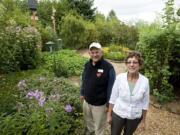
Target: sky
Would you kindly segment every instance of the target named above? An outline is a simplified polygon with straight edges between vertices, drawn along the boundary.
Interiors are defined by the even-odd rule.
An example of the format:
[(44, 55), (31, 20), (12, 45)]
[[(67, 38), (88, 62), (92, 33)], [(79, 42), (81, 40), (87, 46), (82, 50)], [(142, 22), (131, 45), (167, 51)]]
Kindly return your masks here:
[[(94, 7), (97, 7), (98, 12), (99, 12), (107, 16), (110, 10), (114, 10), (116, 14), (116, 15), (120, 20), (124, 22), (128, 22), (142, 20), (149, 22), (153, 22), (157, 15), (157, 13), (160, 13), (165, 6), (165, 2), (168, 0), (94, 0)], [(180, 9), (180, 0), (175, 0), (175, 7), (177, 10), (178, 6)]]

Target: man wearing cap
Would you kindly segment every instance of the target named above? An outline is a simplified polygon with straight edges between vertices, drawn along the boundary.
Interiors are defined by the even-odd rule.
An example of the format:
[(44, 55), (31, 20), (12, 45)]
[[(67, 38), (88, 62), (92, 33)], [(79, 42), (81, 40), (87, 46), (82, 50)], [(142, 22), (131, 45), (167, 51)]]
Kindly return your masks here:
[(94, 42), (90, 44), (89, 49), (90, 60), (85, 64), (84, 69), (82, 76), (81, 95), (80, 97), (83, 102), (83, 109), (84, 117), (86, 125), (86, 135), (89, 135), (95, 131), (95, 135), (104, 135), (104, 134), (106, 127), (106, 121), (107, 111), (106, 107), (107, 107), (115, 77), (115, 72), (113, 67), (110, 63), (103, 59), (102, 46), (98, 43)]

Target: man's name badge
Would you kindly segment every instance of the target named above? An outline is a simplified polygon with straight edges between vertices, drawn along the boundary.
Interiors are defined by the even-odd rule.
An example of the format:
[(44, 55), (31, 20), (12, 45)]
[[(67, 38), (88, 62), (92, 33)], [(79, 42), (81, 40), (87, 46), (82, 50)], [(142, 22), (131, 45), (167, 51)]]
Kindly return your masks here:
[(105, 71), (102, 69), (98, 69), (98, 73), (103, 73)]
[(98, 78), (102, 76), (104, 70), (102, 69), (98, 69), (98, 70), (96, 74), (96, 75)]

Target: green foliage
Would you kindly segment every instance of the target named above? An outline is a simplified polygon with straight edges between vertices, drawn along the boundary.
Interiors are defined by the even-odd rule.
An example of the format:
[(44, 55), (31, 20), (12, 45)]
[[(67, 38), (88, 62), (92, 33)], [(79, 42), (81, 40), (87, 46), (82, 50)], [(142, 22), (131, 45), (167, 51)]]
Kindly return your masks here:
[(172, 101), (174, 98), (174, 96), (171, 91), (166, 91), (163, 93), (158, 92), (158, 90), (154, 89), (153, 91), (153, 95), (156, 96), (158, 102), (162, 104), (168, 102)]
[(53, 41), (54, 42), (56, 37), (54, 33), (52, 28), (50, 26), (46, 26), (45, 29), (42, 25), (38, 25), (38, 29), (41, 35), (41, 40), (42, 38), (41, 42), (42, 40), (42, 51), (49, 51), (48, 45), (47, 47), (46, 44), (48, 41)]
[(58, 58), (58, 62), (55, 57), (54, 55), (53, 69), (54, 74), (58, 77), (65, 76), (63, 77), (68, 77), (69, 72), (68, 71), (68, 66), (66, 62), (63, 61), (65, 60), (59, 59)]
[(118, 19), (115, 12), (113, 11), (115, 10), (111, 10), (108, 15), (107, 19), (108, 21), (113, 20), (117, 20), (118, 22)]
[(177, 28), (177, 30), (171, 30), (169, 33), (171, 37), (171, 43), (172, 41), (171, 46), (172, 44), (171, 51), (171, 57), (169, 61), (170, 69), (169, 69), (171, 73), (170, 79), (170, 83), (173, 85), (174, 89), (174, 91), (178, 93), (180, 86), (180, 67), (179, 69), (180, 65), (180, 32)]
[(57, 28), (57, 34), (59, 35), (61, 30), (63, 27), (61, 26), (62, 18), (69, 14), (69, 12), (77, 12), (77, 14), (81, 16), (84, 19), (89, 20), (93, 20), (95, 12), (95, 8), (91, 7), (93, 6), (93, 1), (91, 0), (85, 0), (81, 1), (77, 0), (66, 0), (56, 1), (42, 0), (38, 2), (38, 7), (37, 11), (39, 19), (39, 20), (43, 26), (44, 27), (51, 25), (52, 25), (52, 19), (51, 21), (52, 12), (52, 8), (53, 6), (56, 11), (55, 14), (56, 23), (55, 21)]
[(168, 32), (168, 31), (160, 29), (149, 29), (147, 30), (143, 30), (145, 31), (140, 34), (140, 39), (137, 46), (139, 51), (142, 52), (145, 60), (144, 62), (145, 64), (144, 68), (145, 74), (150, 80), (150, 83), (152, 91), (154, 91), (154, 94), (158, 97), (159, 101), (163, 101), (164, 102), (168, 101), (173, 98), (172, 90), (172, 86), (170, 85), (168, 81), (171, 74), (169, 71), (169, 60), (171, 56), (171, 49), (172, 41), (171, 36)]
[[(180, 85), (179, 83), (180, 79), (180, 73), (179, 75), (180, 69), (179, 70), (180, 60), (179, 50), (180, 46), (180, 33), (179, 31), (180, 27), (179, 20), (178, 16), (177, 16), (174, 15), (175, 11), (174, 6), (174, 0), (169, 0), (165, 3), (166, 5), (164, 9), (164, 17), (163, 15), (164, 23), (164, 27), (167, 29), (168, 33), (168, 37), (171, 43), (171, 47), (170, 50), (171, 56), (169, 60), (169, 65), (171, 74), (170, 78), (170, 82), (173, 86), (175, 93), (178, 92)], [(177, 10), (177, 15), (178, 15), (179, 10), (178, 12)]]
[(28, 26), (29, 23), (30, 25), (30, 21), (28, 12), (22, 12), (21, 7), (20, 9), (18, 3), (19, 5), (19, 3), (13, 0), (2, 0), (2, 2), (1, 2), (3, 6), (2, 6), (0, 6), (2, 10), (2, 7), (3, 7), (3, 12), (1, 12), (2, 16), (2, 23), (4, 27), (7, 26), (12, 25), (10, 24), (14, 23), (18, 25), (24, 26)]
[(72, 48), (76, 48), (77, 49), (83, 47), (83, 46), (86, 41), (86, 33), (85, 24), (83, 18), (77, 15), (72, 15), (74, 14), (70, 13), (69, 14), (64, 17), (63, 17), (62, 21), (61, 32), (61, 36), (66, 47)]
[(38, 32), (35, 28), (30, 27), (20, 28), (22, 27), (12, 26), (8, 26), (10, 27), (6, 27), (4, 31), (1, 31), (0, 36), (0, 49), (1, 47), (0, 54), (0, 72), (2, 73), (6, 73), (6, 72), (23, 70), (35, 68), (38, 64), (40, 59), (40, 53), (41, 47), (40, 36)]
[(180, 46), (180, 36), (178, 19), (174, 14), (175, 10), (174, 9), (174, 0), (169, 0), (164, 4), (166, 5), (164, 9), (163, 20), (163, 29), (160, 24), (154, 23), (150, 25), (142, 25), (137, 28), (140, 28), (140, 38), (137, 46), (139, 50), (143, 53), (145, 60), (144, 73), (145, 71), (146, 77), (147, 75), (150, 80), (151, 88), (152, 89), (151, 93), (152, 93), (156, 96), (158, 101), (162, 103), (165, 102), (173, 100), (174, 98), (173, 90), (177, 93), (179, 86), (180, 71), (179, 67), (180, 63), (179, 57), (180, 58), (179, 54), (180, 54), (179, 50)]
[(98, 33), (98, 40), (102, 45), (106, 45), (114, 43), (115, 44), (123, 44), (127, 47), (133, 49), (134, 49), (136, 44), (138, 40), (138, 30), (137, 28), (133, 26), (129, 26), (120, 21), (117, 17), (114, 11), (112, 9), (109, 14), (106, 20), (103, 15), (99, 14), (96, 14), (95, 25), (97, 29), (99, 34)]
[(127, 54), (130, 50), (128, 48), (121, 46), (113, 44), (112, 44), (108, 47), (104, 47), (103, 50), (104, 57), (108, 59), (114, 60), (123, 61)]
[(99, 34), (99, 33), (94, 23), (86, 21), (85, 23), (86, 35), (86, 39), (85, 43), (83, 47), (85, 48), (89, 48), (88, 47), (90, 44), (91, 43), (98, 40)]
[(5, 13), (5, 6), (4, 8), (3, 4), (0, 3), (0, 14), (1, 12), (0, 17), (0, 24), (1, 24), (3, 20), (3, 16)]
[(52, 7), (53, 3), (51, 1), (47, 0), (43, 0), (41, 1), (38, 2), (37, 14), (38, 12), (38, 17), (42, 25), (46, 27), (47, 26), (52, 25), (51, 14), (52, 16)]
[(165, 6), (166, 5), (164, 9), (164, 13), (163, 17), (164, 21), (164, 26), (167, 27), (168, 27), (175, 22), (175, 18), (174, 14), (175, 10), (174, 12), (174, 6), (173, 8), (174, 4), (174, 0), (167, 0), (167, 2), (165, 2)]
[(97, 30), (95, 25), (91, 22), (85, 20), (76, 13), (69, 13), (67, 16), (63, 17), (62, 21), (61, 30), (61, 36), (63, 40), (63, 45), (64, 43), (65, 47), (76, 49), (83, 48), (87, 47), (90, 43), (97, 40), (99, 35), (98, 31)]
[[(1, 113), (0, 118), (0, 134), (44, 134), (46, 135), (51, 134), (68, 135), (66, 134), (73, 135), (81, 135), (83, 127), (82, 123), (82, 111), (81, 104), (79, 98), (79, 88), (71, 85), (63, 78), (55, 78), (51, 76), (39, 76), (38, 77), (36, 73), (36, 77), (30, 77), (25, 80), (23, 85), (19, 83), (17, 88), (16, 86), (16, 91), (19, 91), (20, 93), (18, 97), (19, 99), (15, 108), (14, 112), (9, 114), (5, 113)], [(41, 93), (40, 98), (34, 98), (36, 97), (29, 98), (28, 93), (33, 92)], [(65, 107), (67, 104), (72, 106), (72, 110), (70, 112), (66, 112)], [(45, 100), (43, 105), (38, 104), (37, 100), (41, 99), (42, 95)]]
[(79, 75), (81, 74), (83, 69), (83, 65), (84, 65), (87, 59), (82, 57), (75, 52), (76, 51), (68, 50), (62, 50), (51, 54), (47, 53), (46, 53), (44, 57), (45, 61), (47, 64), (46, 68), (52, 71), (54, 71), (57, 76), (66, 76)]
[(177, 15), (180, 16), (180, 7), (177, 11)]
[(30, 23), (29, 14), (24, 8), (23, 11), (20, 7), (25, 4), (24, 3), (20, 1), (10, 0), (2, 0), (0, 4), (0, 10), (2, 11), (0, 17), (0, 47), (1, 47), (0, 54), (0, 73), (4, 73), (12, 71), (19, 71), (20, 69), (24, 69), (35, 68), (38, 63), (39, 59), (40, 48), (41, 41), (40, 36), (36, 29), (31, 27), (27, 27)]
[(82, 0), (84, 1), (80, 0), (67, 0), (71, 9), (75, 10), (80, 15), (84, 18), (88, 20), (93, 20), (94, 18), (96, 8), (93, 7), (93, 4), (94, 0)]
[(95, 25), (98, 32), (98, 40), (102, 45), (106, 45), (111, 43), (113, 35), (112, 30), (108, 24), (106, 20), (104, 15), (100, 14), (96, 14), (95, 21)]

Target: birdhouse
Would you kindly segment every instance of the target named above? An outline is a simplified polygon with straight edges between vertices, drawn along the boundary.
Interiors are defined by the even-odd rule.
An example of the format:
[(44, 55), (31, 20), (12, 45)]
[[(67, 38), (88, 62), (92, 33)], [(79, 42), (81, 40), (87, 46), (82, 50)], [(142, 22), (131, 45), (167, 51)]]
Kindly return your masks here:
[(37, 0), (28, 0), (28, 6), (31, 11), (36, 11), (37, 9)]

